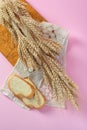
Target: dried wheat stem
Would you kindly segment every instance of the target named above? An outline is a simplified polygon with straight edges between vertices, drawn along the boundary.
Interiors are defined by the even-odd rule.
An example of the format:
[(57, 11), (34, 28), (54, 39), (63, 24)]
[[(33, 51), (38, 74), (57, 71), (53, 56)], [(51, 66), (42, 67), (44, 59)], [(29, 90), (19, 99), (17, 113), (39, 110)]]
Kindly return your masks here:
[[(77, 94), (76, 94), (76, 91), (68, 84), (68, 81), (64, 79), (63, 81), (63, 76), (61, 76), (59, 75), (59, 72), (57, 72), (57, 70), (58, 68), (55, 68), (54, 71), (56, 75), (56, 72), (57, 72), (57, 75), (59, 75), (59, 78), (60, 80), (59, 81), (62, 81), (62, 84), (60, 84), (58, 83), (59, 86), (63, 87), (62, 90), (64, 89), (64, 92), (66, 92), (66, 94), (65, 95), (67, 95), (67, 97), (69, 100), (76, 107), (77, 106), (78, 107), (75, 98)], [(51, 66), (52, 69), (52, 66), (55, 67), (54, 64), (52, 62), (50, 62), (50, 65), (53, 65)], [(50, 60), (51, 61), (53, 59), (49, 58)], [(65, 86), (67, 86), (65, 87)], [(56, 78), (55, 78), (56, 79)], [(65, 81), (66, 81), (66, 82)], [(62, 85), (62, 86), (61, 85)], [(60, 88), (61, 89), (61, 88)], [(59, 90), (58, 91), (59, 91)], [(62, 93), (62, 92), (61, 93)]]

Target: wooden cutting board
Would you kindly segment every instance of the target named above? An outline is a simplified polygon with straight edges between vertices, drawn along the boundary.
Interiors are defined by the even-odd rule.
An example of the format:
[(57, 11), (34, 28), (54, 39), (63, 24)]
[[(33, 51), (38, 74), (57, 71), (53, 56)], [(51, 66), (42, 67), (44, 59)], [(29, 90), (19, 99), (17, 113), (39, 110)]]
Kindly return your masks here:
[[(16, 65), (15, 64), (18, 58), (17, 47), (18, 46), (14, 46), (14, 42), (12, 38), (11, 37), (10, 33), (8, 32), (6, 28), (0, 25), (0, 51), (8, 60), (12, 65)], [(32, 7), (29, 3), (28, 3), (25, 1), (27, 0), (20, 0), (22, 1), (27, 3), (26, 8), (27, 8), (32, 17), (36, 20), (41, 21), (39, 22), (43, 21), (47, 21)]]

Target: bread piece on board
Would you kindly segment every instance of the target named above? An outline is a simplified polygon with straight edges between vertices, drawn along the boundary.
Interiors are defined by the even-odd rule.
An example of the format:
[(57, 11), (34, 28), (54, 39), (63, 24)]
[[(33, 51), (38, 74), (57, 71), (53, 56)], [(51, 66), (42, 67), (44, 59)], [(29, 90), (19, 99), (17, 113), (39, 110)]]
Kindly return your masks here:
[(43, 107), (45, 105), (46, 101), (44, 97), (41, 93), (35, 86), (33, 83), (33, 81), (32, 83), (31, 80), (28, 78), (26, 78), (24, 79), (30, 83), (31, 82), (32, 85), (33, 85), (35, 89), (35, 93), (34, 97), (30, 99), (26, 98), (23, 97), (22, 100), (26, 106), (31, 107), (29, 108), (33, 107), (37, 109), (39, 109)]
[(10, 76), (10, 77), (8, 81), (8, 86), (11, 91), (11, 93), (12, 91), (14, 95), (20, 98), (22, 97), (31, 98), (34, 96), (35, 90), (34, 92), (34, 87), (30, 84), (28, 84), (30, 83), (26, 81), (19, 76), (17, 75), (14, 75)]
[(45, 104), (45, 99), (44, 98), (39, 91), (37, 91), (38, 97), (39, 99), (37, 101), (36, 94), (36, 92), (34, 97), (30, 99), (26, 98), (23, 97), (22, 100), (26, 106), (31, 107), (29, 108), (33, 107), (37, 109), (38, 109), (42, 108)]

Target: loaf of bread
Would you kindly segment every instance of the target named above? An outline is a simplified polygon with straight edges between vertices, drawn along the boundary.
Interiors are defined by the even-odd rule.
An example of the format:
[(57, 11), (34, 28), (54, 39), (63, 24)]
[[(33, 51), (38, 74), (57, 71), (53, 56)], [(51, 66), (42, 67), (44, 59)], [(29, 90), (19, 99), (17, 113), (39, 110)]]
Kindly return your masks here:
[(14, 95), (20, 98), (22, 97), (31, 98), (32, 98), (35, 92), (34, 91), (34, 87), (26, 81), (23, 80), (20, 76), (16, 75), (12, 75), (9, 79), (8, 81), (8, 85), (9, 89), (13, 92)]

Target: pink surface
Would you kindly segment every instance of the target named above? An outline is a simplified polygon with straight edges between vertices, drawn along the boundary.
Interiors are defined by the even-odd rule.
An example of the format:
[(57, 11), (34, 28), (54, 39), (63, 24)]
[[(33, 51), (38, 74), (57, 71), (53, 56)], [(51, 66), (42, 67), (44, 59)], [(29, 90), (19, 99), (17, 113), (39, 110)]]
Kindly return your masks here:
[[(68, 105), (68, 109), (62, 110), (64, 109), (58, 109), (49, 107), (45, 107), (41, 110), (39, 111), (33, 110), (35, 111), (28, 111), (21, 108), (14, 103), (3, 96), (0, 96), (0, 130), (71, 130), (87, 130), (87, 93), (87, 86), (86, 88), (87, 76), (87, 43), (87, 18), (86, 14), (87, 10), (87, 1), (85, 0), (35, 0), (27, 0), (49, 21), (58, 24), (66, 28), (70, 31), (69, 44), (66, 57), (67, 61), (67, 72), (71, 77), (79, 86), (80, 90), (79, 91), (79, 101), (80, 109), (77, 113), (72, 106)], [(4, 58), (0, 53), (0, 86), (3, 84), (4, 80), (12, 69), (12, 67)]]

